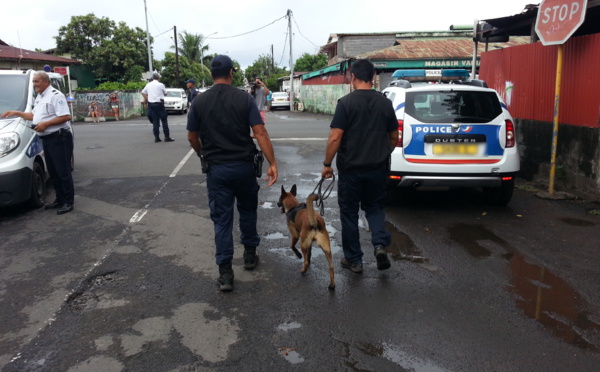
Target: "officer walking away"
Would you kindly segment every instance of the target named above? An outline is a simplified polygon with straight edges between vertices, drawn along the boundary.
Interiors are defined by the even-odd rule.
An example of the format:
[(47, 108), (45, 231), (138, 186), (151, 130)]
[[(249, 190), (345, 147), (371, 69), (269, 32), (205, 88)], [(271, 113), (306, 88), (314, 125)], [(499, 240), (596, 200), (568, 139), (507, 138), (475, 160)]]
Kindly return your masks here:
[(71, 167), (73, 150), (73, 138), (70, 121), (71, 117), (66, 98), (63, 93), (51, 86), (50, 79), (46, 72), (38, 71), (33, 74), (33, 85), (37, 94), (32, 112), (8, 111), (4, 112), (1, 117), (17, 116), (33, 122), (35, 132), (42, 141), (43, 148), (50, 179), (55, 190), (56, 198), (52, 203), (45, 206), (46, 210), (57, 209), (57, 214), (64, 214), (72, 211), (74, 203), (74, 186)]
[(162, 141), (159, 135), (160, 122), (162, 122), (163, 131), (165, 139), (165, 142), (175, 141), (170, 137), (170, 133), (168, 123), (168, 116), (164, 104), (164, 98), (167, 94), (165, 86), (159, 80), (161, 76), (157, 73), (153, 73), (152, 81), (147, 84), (142, 91), (142, 94), (145, 100), (148, 104), (148, 117), (152, 120), (153, 126), (153, 131), (155, 138), (155, 142), (160, 142)]
[(341, 261), (341, 266), (355, 273), (363, 273), (363, 252), (360, 245), (358, 222), (359, 207), (364, 211), (371, 230), (371, 241), (379, 270), (389, 269), (391, 265), (385, 249), (391, 242), (391, 237), (385, 228), (385, 216), (383, 208), (386, 197), (386, 185), (390, 156), (398, 141), (399, 137), (396, 116), (391, 102), (380, 93), (371, 89), (374, 72), (374, 66), (369, 60), (358, 59), (351, 66), (351, 84), (355, 90), (339, 100), (332, 120), (322, 172), (323, 178), (331, 178), (333, 174), (332, 161), (337, 152), (336, 164), (339, 175), (338, 186), (338, 199), (342, 228), (342, 242), (344, 257)]
[(188, 107), (191, 106), (191, 103), (194, 99), (199, 93), (199, 90), (196, 88), (194, 79), (189, 79), (184, 83), (186, 83), (188, 90)]
[(256, 77), (254, 82), (251, 87), (250, 92), (255, 101), (259, 111), (264, 123), (266, 123), (266, 118), (265, 113), (267, 102), (266, 96), (271, 92), (266, 86), (263, 81), (261, 77)]
[(225, 55), (218, 55), (211, 61), (211, 73), (214, 83), (212, 88), (198, 96), (192, 103), (187, 125), (188, 139), (191, 145), (201, 159), (203, 173), (207, 174), (207, 187), (211, 218), (214, 224), (214, 229), (216, 252), (216, 262), (219, 268), (218, 282), (221, 291), (233, 291), (234, 273), (232, 267), (234, 248), (232, 231), (233, 223), (234, 204), (237, 205), (241, 235), (241, 242), (244, 246), (244, 269), (253, 270), (258, 263), (257, 247), (260, 243), (260, 237), (257, 232), (257, 214), (259, 186), (257, 180), (258, 175), (254, 163), (257, 150), (251, 135), (251, 130), (269, 164), (266, 179), (268, 186), (273, 185), (279, 177), (273, 149), (268, 133), (254, 101), (247, 93), (232, 86), (234, 66), (231, 59)]

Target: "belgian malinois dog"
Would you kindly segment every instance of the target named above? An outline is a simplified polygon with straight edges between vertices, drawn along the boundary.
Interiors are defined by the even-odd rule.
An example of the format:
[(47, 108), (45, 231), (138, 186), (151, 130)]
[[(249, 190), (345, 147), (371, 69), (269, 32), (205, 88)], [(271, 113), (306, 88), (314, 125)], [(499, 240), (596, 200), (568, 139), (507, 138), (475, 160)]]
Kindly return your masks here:
[[(291, 242), (290, 246), (298, 258), (304, 257), (304, 262), (301, 272), (306, 273), (310, 264), (312, 246), (312, 242), (316, 241), (323, 251), (328, 261), (330, 281), (329, 289), (335, 289), (333, 263), (329, 236), (324, 219), (320, 215), (315, 213), (313, 206), (313, 202), (319, 198), (314, 194), (309, 195), (305, 203), (299, 203), (296, 197), (296, 185), (293, 185), (290, 192), (286, 192), (283, 185), (281, 189), (281, 195), (277, 204), (281, 208), (281, 212), (287, 214), (287, 224), (291, 237)], [(302, 255), (295, 246), (299, 239)]]

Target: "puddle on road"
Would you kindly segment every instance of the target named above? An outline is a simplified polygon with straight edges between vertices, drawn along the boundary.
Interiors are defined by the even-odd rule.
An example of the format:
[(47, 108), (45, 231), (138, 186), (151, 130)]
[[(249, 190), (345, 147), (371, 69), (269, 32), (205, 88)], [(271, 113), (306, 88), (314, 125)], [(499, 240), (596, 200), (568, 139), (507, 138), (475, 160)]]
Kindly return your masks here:
[(294, 349), (296, 348), (288, 348), (282, 347), (278, 349), (279, 354), (285, 359), (292, 364), (296, 364), (304, 362), (304, 358)]
[(387, 252), (391, 254), (391, 258), (396, 261), (405, 260), (416, 263), (420, 266), (432, 272), (436, 272), (438, 270), (435, 266), (428, 262), (427, 258), (423, 256), (421, 252), (407, 234), (400, 231), (395, 225), (388, 221), (385, 224), (386, 229), (391, 235), (392, 243), (386, 248)]
[(345, 363), (349, 370), (357, 372), (365, 372), (368, 370), (357, 368), (358, 361), (351, 361), (353, 348), (355, 348), (367, 356), (386, 359), (401, 367), (404, 371), (425, 372), (445, 372), (446, 370), (434, 364), (433, 362), (425, 360), (409, 354), (403, 350), (398, 346), (384, 342), (380, 344), (365, 343), (361, 343), (354, 345), (342, 341), (347, 354), (345, 355), (349, 360)]
[(590, 306), (575, 290), (559, 277), (550, 272), (546, 268), (529, 263), (523, 255), (515, 254), (509, 259), (511, 274), (511, 285), (510, 289), (517, 297), (516, 301), (519, 308), (529, 317), (538, 321), (551, 331), (557, 337), (580, 348), (595, 351), (600, 351), (600, 323), (591, 319), (593, 317), (599, 318), (587, 310)]
[(583, 349), (595, 351), (600, 351), (600, 322), (591, 318), (600, 319), (599, 315), (592, 313), (590, 304), (585, 301), (579, 293), (563, 280), (544, 267), (533, 264), (507, 242), (482, 226), (474, 225), (459, 225), (448, 228), (450, 236), (476, 258), (486, 258), (492, 256), (492, 251), (483, 245), (491, 246), (490, 241), (506, 251), (498, 255), (508, 261), (511, 276), (508, 290), (514, 294), (517, 306), (521, 309), (526, 316), (539, 322), (552, 332), (555, 336), (571, 344)]

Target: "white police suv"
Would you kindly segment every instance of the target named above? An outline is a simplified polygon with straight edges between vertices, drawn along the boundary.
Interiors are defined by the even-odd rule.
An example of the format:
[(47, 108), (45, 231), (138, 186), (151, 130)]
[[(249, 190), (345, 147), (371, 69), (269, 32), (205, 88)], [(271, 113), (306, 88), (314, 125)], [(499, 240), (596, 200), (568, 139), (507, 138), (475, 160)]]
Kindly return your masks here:
[(486, 201), (499, 205), (507, 204), (512, 197), (515, 177), (520, 167), (513, 120), (501, 98), (495, 90), (488, 88), (484, 81), (471, 79), (467, 70), (454, 69), (450, 70), (398, 70), (392, 75), (395, 79), (382, 93), (392, 101), (396, 113), (400, 138), (397, 146), (392, 154), (389, 184), (400, 191), (407, 190), (401, 188), (438, 187), (442, 188), (463, 187), (481, 187)]

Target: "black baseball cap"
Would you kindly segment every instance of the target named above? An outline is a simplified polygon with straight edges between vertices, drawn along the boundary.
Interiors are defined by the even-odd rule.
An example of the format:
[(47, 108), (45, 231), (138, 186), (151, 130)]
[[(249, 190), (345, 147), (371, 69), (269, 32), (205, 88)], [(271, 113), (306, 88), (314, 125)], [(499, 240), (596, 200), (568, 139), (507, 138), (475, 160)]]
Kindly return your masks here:
[(211, 72), (223, 72), (234, 68), (232, 60), (227, 56), (225, 55), (219, 55), (215, 57), (214, 57), (211, 62)]
[(190, 83), (195, 84), (195, 80), (193, 79), (187, 79), (189, 80), (185, 81), (185, 83)]

